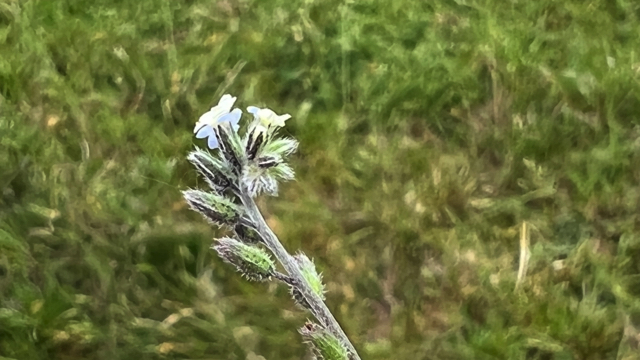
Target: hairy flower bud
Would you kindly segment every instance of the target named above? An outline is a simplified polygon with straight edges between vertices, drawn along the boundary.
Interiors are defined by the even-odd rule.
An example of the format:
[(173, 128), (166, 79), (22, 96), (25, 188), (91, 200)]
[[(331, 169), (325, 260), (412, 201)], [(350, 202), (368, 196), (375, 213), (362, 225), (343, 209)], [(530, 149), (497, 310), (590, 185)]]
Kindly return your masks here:
[(246, 149), (247, 157), (249, 161), (253, 160), (259, 152), (267, 136), (265, 127), (259, 126), (253, 126), (250, 130), (247, 136), (246, 145)]
[(212, 190), (217, 192), (221, 192), (228, 188), (232, 184), (233, 180), (229, 167), (226, 162), (213, 155), (206, 151), (196, 148), (196, 150), (190, 153), (187, 158), (196, 168), (198, 172), (205, 180)]
[(304, 278), (310, 286), (313, 292), (317, 295), (323, 300), (325, 299), (324, 292), (325, 292), (325, 288), (323, 283), (321, 274), (318, 273), (312, 260), (302, 253), (299, 253), (293, 256), (298, 264)]
[(222, 238), (217, 241), (213, 248), (225, 262), (232, 264), (240, 273), (248, 279), (254, 281), (261, 281), (268, 280), (275, 272), (275, 263), (267, 253), (262, 248), (246, 244), (231, 238)]
[(183, 191), (183, 196), (191, 209), (200, 213), (213, 224), (220, 226), (225, 225), (235, 225), (240, 217), (240, 208), (229, 199), (217, 194), (196, 190)]
[(303, 338), (311, 347), (315, 354), (319, 359), (330, 360), (348, 360), (348, 353), (343, 344), (333, 335), (328, 332), (321, 326), (311, 322), (307, 322), (299, 331)]
[(290, 155), (297, 150), (298, 144), (296, 140), (289, 138), (277, 138), (272, 140), (265, 144), (264, 149), (264, 154), (270, 154), (284, 158)]
[(242, 147), (240, 138), (236, 131), (229, 124), (224, 124), (218, 127), (216, 134), (222, 154), (226, 160), (231, 166), (231, 170), (233, 174), (238, 175), (242, 173), (242, 169), (245, 162), (244, 159), (246, 156), (244, 152), (244, 148)]

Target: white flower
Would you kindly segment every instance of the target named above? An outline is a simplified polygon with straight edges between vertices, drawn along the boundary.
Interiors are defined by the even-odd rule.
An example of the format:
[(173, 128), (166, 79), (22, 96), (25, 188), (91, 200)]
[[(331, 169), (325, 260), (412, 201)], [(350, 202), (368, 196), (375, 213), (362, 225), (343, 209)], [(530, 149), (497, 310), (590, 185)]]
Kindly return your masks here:
[(260, 108), (253, 106), (249, 106), (247, 109), (248, 112), (253, 114), (255, 119), (259, 121), (261, 125), (267, 128), (271, 126), (277, 127), (281, 127), (285, 126), (285, 121), (291, 118), (291, 115), (287, 114), (281, 115), (277, 115), (275, 112), (268, 108)]
[(234, 131), (237, 131), (239, 127), (238, 121), (239, 122), (242, 112), (240, 109), (231, 110), (237, 98), (225, 93), (222, 97), (217, 105), (211, 108), (211, 110), (201, 116), (194, 127), (194, 134), (196, 134), (196, 138), (208, 138), (208, 147), (214, 149), (218, 147), (218, 141), (215, 132), (216, 128), (221, 124), (226, 122), (230, 123)]

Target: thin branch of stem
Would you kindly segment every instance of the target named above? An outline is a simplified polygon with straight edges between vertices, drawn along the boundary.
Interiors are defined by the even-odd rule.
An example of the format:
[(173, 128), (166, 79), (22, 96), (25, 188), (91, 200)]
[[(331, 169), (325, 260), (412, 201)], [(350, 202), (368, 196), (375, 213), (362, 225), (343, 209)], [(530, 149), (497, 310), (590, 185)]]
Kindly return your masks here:
[(287, 272), (297, 283), (297, 288), (310, 306), (312, 314), (318, 319), (324, 327), (346, 346), (352, 360), (361, 360), (357, 352), (333, 315), (321, 298), (313, 291), (310, 285), (305, 279), (296, 261), (287, 251), (273, 232), (266, 223), (259, 209), (253, 199), (248, 194), (245, 188), (241, 190), (241, 199), (247, 212), (246, 214), (253, 220), (256, 229), (263, 239), (265, 244), (283, 266)]

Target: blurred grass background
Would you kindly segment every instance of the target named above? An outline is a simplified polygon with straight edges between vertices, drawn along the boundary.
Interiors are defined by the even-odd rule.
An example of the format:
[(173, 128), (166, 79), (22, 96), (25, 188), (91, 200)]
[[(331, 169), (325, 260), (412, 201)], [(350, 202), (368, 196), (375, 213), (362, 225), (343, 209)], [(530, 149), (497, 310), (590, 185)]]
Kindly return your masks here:
[[(300, 248), (315, 259), (328, 284), (327, 302), (365, 359), (521, 359), (526, 360), (639, 359), (640, 327), (640, 2), (629, 0), (431, 0), (184, 0), (92, 0), (1, 0), (0, 9), (0, 359), (305, 359), (308, 354), (296, 331), (309, 316), (295, 308), (283, 286), (247, 283), (208, 250), (213, 237), (220, 234), (184, 205), (179, 190), (204, 185), (184, 158), (193, 147), (192, 124), (226, 92), (239, 96), (239, 106), (265, 105), (293, 115), (285, 130), (302, 143), (293, 163), (298, 181), (283, 185), (280, 197), (260, 200), (269, 222), (291, 252)], [(531, 252), (526, 275), (519, 277), (520, 253), (526, 247)]]

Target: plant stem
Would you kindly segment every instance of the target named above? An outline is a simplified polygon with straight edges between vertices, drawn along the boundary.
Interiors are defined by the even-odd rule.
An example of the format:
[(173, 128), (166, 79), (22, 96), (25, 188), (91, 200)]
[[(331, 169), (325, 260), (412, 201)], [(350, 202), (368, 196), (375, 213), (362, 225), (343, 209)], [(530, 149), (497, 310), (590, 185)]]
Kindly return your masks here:
[(247, 211), (247, 215), (253, 220), (256, 229), (263, 239), (265, 244), (283, 266), (287, 272), (297, 283), (297, 288), (311, 307), (311, 312), (322, 324), (331, 333), (346, 346), (352, 360), (361, 360), (357, 352), (335, 318), (322, 299), (313, 291), (308, 283), (303, 276), (298, 264), (295, 260), (287, 251), (273, 232), (266, 223), (259, 209), (254, 201), (248, 194), (246, 190), (242, 188), (241, 195), (241, 199)]

